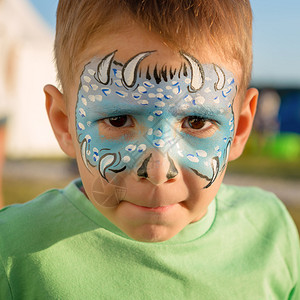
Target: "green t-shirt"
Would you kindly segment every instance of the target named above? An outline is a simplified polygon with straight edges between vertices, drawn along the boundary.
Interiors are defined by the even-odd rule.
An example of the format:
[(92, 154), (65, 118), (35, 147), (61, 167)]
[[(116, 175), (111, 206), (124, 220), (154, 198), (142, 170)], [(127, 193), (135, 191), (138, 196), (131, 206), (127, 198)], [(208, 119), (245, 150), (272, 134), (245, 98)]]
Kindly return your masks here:
[(297, 231), (283, 204), (274, 195), (255, 188), (244, 188), (222, 185), (215, 199), (211, 204), (205, 217), (199, 221), (189, 225), (169, 241), (158, 243), (144, 243), (133, 240), (106, 219), (79, 190), (80, 181), (71, 184), (63, 190), (52, 190), (25, 204), (11, 206), (3, 209), (0, 214), (0, 299), (40, 299), (111, 299), (186, 299), (267, 300), (300, 299), (299, 292), (299, 240)]

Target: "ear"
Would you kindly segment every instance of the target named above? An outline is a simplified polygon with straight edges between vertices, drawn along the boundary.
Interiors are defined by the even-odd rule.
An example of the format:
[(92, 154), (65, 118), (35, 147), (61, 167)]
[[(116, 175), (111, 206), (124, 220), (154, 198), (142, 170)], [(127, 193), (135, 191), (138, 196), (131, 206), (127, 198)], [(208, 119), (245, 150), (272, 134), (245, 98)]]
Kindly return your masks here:
[(73, 145), (72, 137), (69, 130), (69, 121), (66, 104), (63, 94), (55, 87), (51, 85), (47, 85), (44, 87), (44, 91), (46, 98), (46, 108), (50, 123), (51, 123), (52, 129), (61, 148), (69, 157), (75, 158), (75, 149)]
[(251, 132), (256, 110), (258, 95), (259, 93), (257, 89), (253, 88), (247, 90), (246, 94), (244, 99), (241, 99), (243, 102), (241, 110), (238, 116), (236, 121), (237, 125), (235, 134), (231, 148), (229, 156), (229, 161), (237, 159), (242, 153)]

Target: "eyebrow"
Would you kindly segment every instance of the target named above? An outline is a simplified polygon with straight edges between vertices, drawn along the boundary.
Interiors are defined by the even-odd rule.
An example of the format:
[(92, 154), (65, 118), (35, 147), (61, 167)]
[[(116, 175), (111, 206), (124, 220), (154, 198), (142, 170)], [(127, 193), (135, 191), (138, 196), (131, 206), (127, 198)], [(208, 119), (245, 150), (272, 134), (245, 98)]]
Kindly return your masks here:
[(182, 107), (175, 108), (175, 109), (173, 113), (178, 116), (185, 116), (189, 114), (194, 115), (198, 115), (209, 118), (211, 117), (215, 117), (217, 115), (222, 115), (224, 114), (220, 113), (220, 108), (218, 107), (212, 107), (212, 108), (205, 106), (197, 105), (193, 105), (195, 106), (190, 106), (186, 109), (180, 108)]
[(99, 112), (101, 116), (105, 117), (110, 116), (131, 115), (136, 115), (145, 114), (146, 111), (147, 113), (146, 107), (145, 107), (141, 105), (137, 106), (138, 105), (132, 105), (125, 107), (120, 107), (112, 106), (106, 105), (108, 106), (102, 106), (101, 109), (99, 107)]

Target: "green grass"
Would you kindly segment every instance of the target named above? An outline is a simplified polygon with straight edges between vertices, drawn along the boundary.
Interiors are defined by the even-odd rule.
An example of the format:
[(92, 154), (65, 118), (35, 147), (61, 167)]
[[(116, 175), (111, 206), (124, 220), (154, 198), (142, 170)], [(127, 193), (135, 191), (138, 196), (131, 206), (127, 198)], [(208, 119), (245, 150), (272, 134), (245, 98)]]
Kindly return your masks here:
[(281, 178), (291, 180), (300, 180), (300, 135), (292, 134), (285, 134), (275, 135), (268, 137), (262, 136), (254, 132), (252, 132), (242, 156), (235, 161), (229, 163), (227, 172), (239, 174), (243, 174), (261, 176), (265, 176), (273, 178)]
[(238, 159), (229, 163), (228, 166), (227, 172), (241, 174), (253, 175), (260, 176), (264, 177), (265, 176), (273, 178), (281, 178), (289, 180), (300, 180), (300, 160), (290, 161), (286, 160), (282, 160), (275, 158), (263, 156), (243, 155)]

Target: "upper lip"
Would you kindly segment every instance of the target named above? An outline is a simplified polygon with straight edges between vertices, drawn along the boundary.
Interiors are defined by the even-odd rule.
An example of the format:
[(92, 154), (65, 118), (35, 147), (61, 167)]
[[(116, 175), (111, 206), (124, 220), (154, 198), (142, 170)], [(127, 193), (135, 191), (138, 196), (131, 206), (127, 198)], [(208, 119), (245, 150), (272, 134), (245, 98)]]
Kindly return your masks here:
[(158, 205), (154, 205), (150, 206), (146, 204), (145, 205), (139, 204), (137, 204), (132, 202), (126, 201), (134, 205), (147, 208), (159, 208), (171, 206), (176, 204), (178, 203), (163, 204)]

